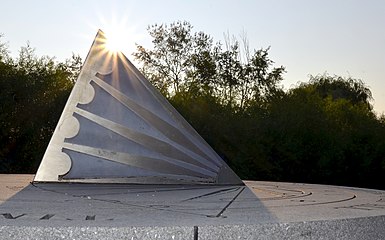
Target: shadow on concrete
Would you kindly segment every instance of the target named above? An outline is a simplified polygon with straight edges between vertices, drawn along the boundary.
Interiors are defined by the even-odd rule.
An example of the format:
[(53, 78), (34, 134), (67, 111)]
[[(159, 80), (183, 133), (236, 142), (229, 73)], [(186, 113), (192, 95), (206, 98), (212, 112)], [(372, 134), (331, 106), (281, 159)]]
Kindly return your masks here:
[(57, 226), (130, 226), (134, 227), (157, 226), (165, 227), (176, 226), (194, 226), (239, 225), (276, 222), (275, 216), (268, 211), (263, 204), (250, 190), (247, 186), (221, 186), (155, 185), (94, 184), (68, 184), (46, 183), (30, 184), (31, 175), (7, 175), (0, 177), (1, 184), (10, 190), (6, 196), (1, 192), (0, 217), (0, 225)]

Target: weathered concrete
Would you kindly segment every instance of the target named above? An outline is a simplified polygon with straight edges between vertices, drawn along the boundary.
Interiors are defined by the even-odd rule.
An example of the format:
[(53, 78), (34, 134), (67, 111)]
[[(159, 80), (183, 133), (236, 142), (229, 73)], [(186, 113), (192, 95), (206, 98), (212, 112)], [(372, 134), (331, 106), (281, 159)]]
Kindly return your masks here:
[(194, 235), (199, 239), (385, 239), (385, 191), (320, 185), (245, 181), (248, 187), (236, 186), (222, 187), (179, 186), (175, 185), (159, 186), (92, 184), (30, 184), (33, 175), (0, 175), (0, 239), (154, 239), (194, 239)]

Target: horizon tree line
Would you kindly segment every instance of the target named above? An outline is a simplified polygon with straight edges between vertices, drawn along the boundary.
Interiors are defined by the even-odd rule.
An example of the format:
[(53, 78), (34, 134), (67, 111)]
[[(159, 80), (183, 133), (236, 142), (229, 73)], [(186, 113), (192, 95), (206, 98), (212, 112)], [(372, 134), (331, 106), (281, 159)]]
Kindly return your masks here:
[[(146, 48), (139, 44), (133, 56), (140, 62), (142, 72), (234, 170), (243, 179), (302, 182), (336, 184), (384, 189), (385, 167), (385, 115), (377, 116), (372, 107), (373, 98), (370, 90), (361, 79), (324, 74), (310, 77), (308, 81), (284, 91), (282, 83), (285, 66), (275, 66), (269, 55), (270, 47), (251, 51), (246, 36), (239, 40), (226, 34), (225, 43), (217, 42), (209, 35), (203, 32), (194, 32), (191, 24), (183, 20), (169, 24), (154, 24), (147, 28), (153, 44), (151, 48)], [(7, 45), (0, 40), (0, 173), (35, 173), (71, 90), (81, 69), (82, 59), (74, 54), (70, 59), (60, 62), (49, 56), (38, 57), (30, 45), (21, 48), (17, 58), (10, 57)]]

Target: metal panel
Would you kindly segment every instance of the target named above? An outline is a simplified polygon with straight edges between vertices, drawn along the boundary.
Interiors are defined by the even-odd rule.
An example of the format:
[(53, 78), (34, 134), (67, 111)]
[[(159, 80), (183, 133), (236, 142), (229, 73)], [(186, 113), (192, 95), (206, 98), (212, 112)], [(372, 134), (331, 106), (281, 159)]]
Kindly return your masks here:
[(106, 39), (103, 32), (99, 31), (90, 50), (78, 79), (73, 89), (35, 177), (35, 182), (98, 182), (160, 184), (242, 184), (241, 180), (185, 120), (131, 63), (122, 53), (109, 52), (105, 47)]

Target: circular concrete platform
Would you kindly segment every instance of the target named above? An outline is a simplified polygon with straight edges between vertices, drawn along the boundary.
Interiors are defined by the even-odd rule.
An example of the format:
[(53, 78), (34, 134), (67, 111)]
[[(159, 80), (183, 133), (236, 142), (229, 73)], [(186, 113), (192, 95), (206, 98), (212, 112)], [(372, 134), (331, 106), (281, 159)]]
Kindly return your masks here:
[(211, 186), (213, 187), (170, 185), (166, 186), (156, 185), (147, 186), (137, 185), (89, 184), (29, 184), (34, 175), (0, 175), (0, 239), (385, 239), (385, 191), (335, 186), (289, 183), (245, 181), (246, 186)]

